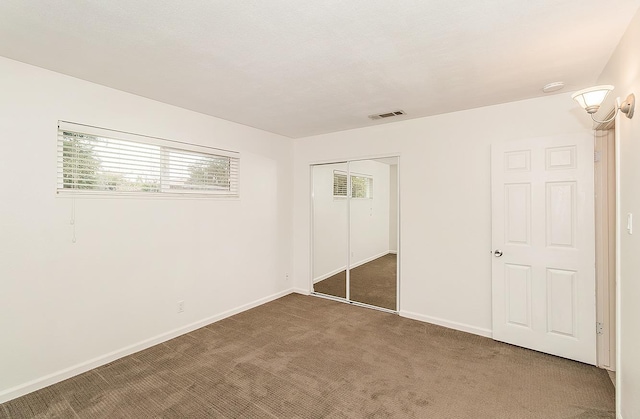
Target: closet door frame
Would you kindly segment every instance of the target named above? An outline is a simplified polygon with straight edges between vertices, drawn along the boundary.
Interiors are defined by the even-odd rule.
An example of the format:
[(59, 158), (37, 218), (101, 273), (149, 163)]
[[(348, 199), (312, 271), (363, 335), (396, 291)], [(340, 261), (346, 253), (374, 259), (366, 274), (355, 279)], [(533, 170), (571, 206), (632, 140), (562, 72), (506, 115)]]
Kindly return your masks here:
[[(401, 308), (401, 253), (401, 172), (401, 156), (399, 152), (395, 154), (390, 154), (344, 159), (336, 159), (309, 163), (310, 217), (310, 233), (309, 254), (310, 266), (309, 283), (310, 295), (333, 300), (386, 312), (398, 314)], [(397, 253), (396, 266), (396, 310), (389, 309), (351, 300), (350, 295), (351, 246), (351, 167), (350, 163), (358, 161), (384, 159), (387, 158), (397, 158), (396, 197), (396, 249)], [(347, 209), (346, 213), (347, 219), (347, 235), (345, 279), (346, 277), (346, 298), (314, 292), (314, 227), (315, 223), (314, 204), (314, 167), (319, 166), (333, 164), (346, 164), (347, 166)]]

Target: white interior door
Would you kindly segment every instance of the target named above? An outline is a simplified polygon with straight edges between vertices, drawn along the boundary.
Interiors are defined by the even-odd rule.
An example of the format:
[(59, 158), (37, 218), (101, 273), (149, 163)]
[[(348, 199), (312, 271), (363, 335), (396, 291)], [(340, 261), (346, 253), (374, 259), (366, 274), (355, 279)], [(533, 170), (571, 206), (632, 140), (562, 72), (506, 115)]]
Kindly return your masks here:
[(594, 203), (593, 139), (587, 134), (528, 139), (497, 144), (492, 147), (492, 238), (494, 253), (492, 257), (492, 281), (493, 339), (591, 364), (596, 364), (595, 236)]

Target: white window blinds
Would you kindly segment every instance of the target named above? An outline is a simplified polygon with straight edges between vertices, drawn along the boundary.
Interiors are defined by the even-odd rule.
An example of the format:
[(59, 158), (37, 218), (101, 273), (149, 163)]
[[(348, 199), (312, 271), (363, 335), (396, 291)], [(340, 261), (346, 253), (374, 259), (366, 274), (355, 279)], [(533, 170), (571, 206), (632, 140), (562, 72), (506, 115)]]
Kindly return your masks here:
[(59, 121), (57, 155), (57, 190), (59, 194), (70, 193), (164, 194), (179, 195), (225, 196), (238, 197), (239, 161), (238, 153), (190, 144)]
[(347, 197), (347, 177), (346, 173), (341, 172), (337, 171), (334, 171), (333, 184), (333, 195), (337, 197)]
[[(351, 174), (351, 191), (350, 198), (373, 198), (373, 177), (368, 175), (356, 174)], [(334, 197), (347, 197), (348, 184), (347, 179), (347, 173), (340, 171), (334, 171), (333, 176), (333, 193)]]

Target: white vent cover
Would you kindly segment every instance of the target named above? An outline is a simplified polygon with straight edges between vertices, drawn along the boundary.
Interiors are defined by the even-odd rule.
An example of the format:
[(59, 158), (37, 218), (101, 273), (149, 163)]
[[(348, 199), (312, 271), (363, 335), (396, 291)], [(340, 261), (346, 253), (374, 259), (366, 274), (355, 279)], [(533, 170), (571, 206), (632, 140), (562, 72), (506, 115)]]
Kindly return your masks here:
[(375, 120), (398, 116), (405, 115), (405, 112), (401, 110), (395, 110), (397, 111), (393, 111), (385, 113), (379, 114), (369, 115), (368, 118), (374, 120)]

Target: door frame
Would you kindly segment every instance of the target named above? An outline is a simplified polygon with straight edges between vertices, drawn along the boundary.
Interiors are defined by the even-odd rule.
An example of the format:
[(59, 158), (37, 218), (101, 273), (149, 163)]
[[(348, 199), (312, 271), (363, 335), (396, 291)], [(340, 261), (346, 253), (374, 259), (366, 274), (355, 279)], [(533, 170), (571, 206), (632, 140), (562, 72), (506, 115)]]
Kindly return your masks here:
[[(316, 161), (309, 163), (309, 201), (310, 199), (309, 214), (310, 219), (309, 228), (309, 295), (378, 310), (395, 314), (399, 314), (401, 305), (401, 260), (402, 256), (401, 243), (401, 153), (391, 153), (378, 155)], [(397, 236), (396, 241), (397, 256), (396, 261), (396, 310), (391, 310), (355, 301), (349, 300), (350, 238), (351, 240), (350, 217), (350, 203), (347, 207), (347, 241), (346, 294), (347, 298), (342, 298), (315, 292), (313, 279), (314, 259), (314, 187), (313, 170), (314, 166), (333, 164), (347, 163), (348, 191), (350, 187), (350, 170), (349, 163), (356, 161), (383, 159), (385, 158), (397, 158), (396, 200), (397, 204), (396, 225)], [(348, 203), (351, 199), (347, 197)]]
[(615, 256), (616, 252), (615, 236), (616, 212), (615, 194), (616, 188), (615, 173), (616, 169), (615, 156), (615, 129), (611, 127), (597, 127), (594, 131), (595, 159), (594, 170), (595, 181), (596, 229), (596, 303), (597, 321), (602, 329), (597, 333), (597, 364), (599, 368), (615, 371), (616, 347), (615, 336), (616, 280)]

